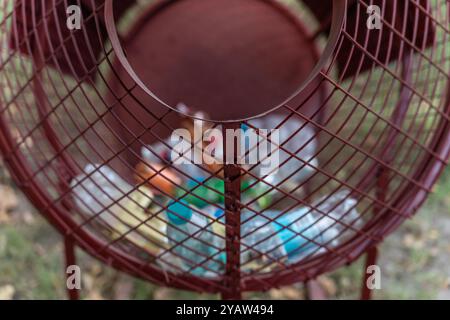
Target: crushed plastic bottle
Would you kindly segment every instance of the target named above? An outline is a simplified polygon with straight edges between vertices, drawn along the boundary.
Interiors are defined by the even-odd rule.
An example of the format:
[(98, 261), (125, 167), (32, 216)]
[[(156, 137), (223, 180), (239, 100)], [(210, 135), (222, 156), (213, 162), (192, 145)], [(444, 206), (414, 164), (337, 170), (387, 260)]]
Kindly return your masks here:
[[(276, 185), (281, 183), (280, 187), (286, 189), (297, 186), (316, 172), (315, 168), (317, 167), (318, 161), (315, 157), (318, 145), (314, 130), (299, 119), (292, 117), (286, 120), (285, 116), (277, 114), (272, 114), (262, 118), (249, 121), (251, 127), (270, 130), (275, 129), (279, 129), (279, 138), (280, 142), (279, 151), (279, 169), (268, 175), (263, 175), (261, 165), (257, 166), (252, 170), (257, 176), (264, 177), (264, 180), (272, 185)], [(269, 136), (266, 141), (271, 142)], [(289, 152), (296, 156), (294, 157)]]
[(277, 211), (269, 211), (257, 214), (248, 211), (243, 214), (242, 237), (242, 243), (248, 248), (254, 248), (254, 253), (247, 249), (250, 253), (246, 258), (244, 264), (258, 256), (262, 255), (262, 264), (279, 262), (292, 263), (299, 261), (308, 256), (313, 256), (325, 252), (329, 248), (335, 247), (356, 233), (361, 224), (360, 216), (356, 208), (357, 201), (349, 196), (349, 191), (342, 191), (327, 197), (323, 198), (315, 202), (312, 207), (318, 210), (312, 210), (307, 207), (302, 208), (283, 214)]
[(133, 190), (133, 187), (124, 180), (108, 166), (104, 166), (89, 164), (85, 168), (83, 173), (73, 179), (71, 183), (71, 187), (73, 191), (75, 202), (78, 208), (82, 210), (86, 214), (90, 216), (96, 216), (96, 219), (100, 219), (108, 223), (113, 224), (117, 224), (117, 219), (108, 208), (112, 206), (117, 201)]
[(246, 212), (244, 216), (245, 221), (242, 227), (242, 234), (243, 252), (247, 251), (249, 255), (244, 255), (245, 259), (244, 264), (256, 257), (259, 261), (258, 264), (263, 265), (271, 264), (279, 262), (284, 263), (289, 263), (298, 258), (306, 255), (315, 248), (314, 241), (321, 241), (320, 230), (314, 224), (313, 217), (309, 214), (307, 208), (301, 208), (301, 209), (280, 215), (279, 211), (269, 211), (256, 215), (252, 212)]
[(112, 229), (113, 236), (124, 238), (130, 241), (139, 247), (145, 249), (155, 256), (167, 247), (166, 228), (164, 213), (153, 215), (150, 209), (153, 203), (153, 194), (150, 189), (143, 187), (136, 189), (125, 181), (115, 172), (107, 166), (91, 165), (86, 166), (84, 173), (74, 178), (71, 184), (74, 196), (75, 203), (81, 211), (94, 220), (98, 221), (102, 221)]
[(315, 202), (313, 206), (318, 209), (314, 211), (314, 217), (315, 225), (321, 230), (322, 236), (322, 242), (325, 247), (335, 247), (357, 234), (364, 222), (363, 218), (357, 209), (358, 201), (354, 198), (351, 197), (351, 192), (347, 190), (343, 190), (323, 197)]
[(214, 277), (219, 275), (220, 270), (224, 270), (224, 261), (220, 261), (225, 257), (220, 252), (220, 248), (216, 248), (217, 240), (212, 226), (214, 222), (208, 215), (199, 213), (198, 209), (184, 201), (174, 201), (168, 206), (167, 213), (167, 218), (169, 222), (167, 228), (167, 235), (173, 251), (181, 262), (180, 268), (185, 272), (198, 276), (209, 277)]
[[(316, 201), (311, 207), (304, 207), (285, 213), (278, 211), (266, 211), (257, 214), (248, 210), (243, 210), (241, 216), (241, 264), (244, 272), (256, 269), (261, 270), (270, 270), (283, 264), (288, 265), (319, 254), (337, 246), (356, 233), (361, 225), (360, 216), (356, 208), (357, 201), (350, 197), (349, 191), (341, 191)], [(168, 219), (172, 225), (168, 227), (168, 236), (174, 249), (176, 260), (182, 270), (202, 277), (213, 277), (223, 273), (226, 263), (225, 244), (225, 213), (220, 207), (208, 206), (202, 209), (201, 214), (194, 208), (186, 202), (174, 202), (169, 208)]]

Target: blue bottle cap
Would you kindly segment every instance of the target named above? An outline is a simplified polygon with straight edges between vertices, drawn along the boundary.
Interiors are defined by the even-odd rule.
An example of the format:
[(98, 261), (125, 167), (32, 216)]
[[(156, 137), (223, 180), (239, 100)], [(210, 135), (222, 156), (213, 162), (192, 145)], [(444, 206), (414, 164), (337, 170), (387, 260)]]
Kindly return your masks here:
[(186, 201), (181, 200), (179, 201), (171, 201), (171, 202), (168, 207), (167, 214), (168, 218), (170, 222), (176, 225), (182, 225), (188, 223), (191, 219), (193, 212), (189, 205)]
[(223, 210), (219, 208), (218, 207), (216, 211), (215, 209), (214, 216), (214, 217), (218, 219), (223, 217), (224, 215), (224, 210)]
[[(187, 181), (187, 185), (189, 188), (193, 188), (198, 186), (199, 184), (203, 183), (206, 178), (204, 177), (194, 177), (194, 179), (190, 179)], [(200, 182), (197, 182), (198, 181)]]
[[(300, 211), (290, 215), (289, 214), (279, 217), (273, 224), (274, 228), (281, 240), (289, 258), (294, 258), (299, 255), (306, 254), (314, 249), (315, 249), (319, 246), (310, 240), (315, 239), (318, 243), (321, 240), (316, 238), (320, 232), (311, 220), (311, 217), (307, 215), (300, 219), (301, 222), (294, 223), (298, 218), (303, 216), (304, 212)], [(301, 228), (299, 228), (299, 223), (303, 224)]]

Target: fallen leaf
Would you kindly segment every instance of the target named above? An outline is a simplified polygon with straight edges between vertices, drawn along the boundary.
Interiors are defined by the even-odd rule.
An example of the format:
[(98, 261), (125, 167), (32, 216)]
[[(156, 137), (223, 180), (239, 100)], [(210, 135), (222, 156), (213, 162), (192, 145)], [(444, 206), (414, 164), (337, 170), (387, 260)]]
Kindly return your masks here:
[(429, 232), (428, 237), (431, 240), (436, 240), (440, 238), (440, 234), (439, 230), (435, 229), (433, 229)]
[(0, 202), (0, 223), (4, 223), (9, 221), (10, 218), (8, 214), (18, 206), (18, 200), (16, 194), (12, 188), (8, 186), (4, 185), (0, 185), (0, 195), (2, 195), (2, 198)]
[(286, 300), (284, 299), (291, 300), (297, 300), (304, 299), (304, 293), (302, 289), (297, 287), (291, 287), (293, 286), (289, 287), (285, 287), (280, 289), (273, 289), (269, 291), (269, 295), (272, 299), (279, 300)]
[(327, 296), (335, 296), (337, 292), (337, 287), (335, 281), (329, 277), (325, 276), (322, 276), (317, 279), (319, 283), (324, 290)]
[(102, 272), (104, 272), (103, 267), (100, 263), (94, 263), (90, 266), (89, 271), (89, 272), (91, 275), (96, 277), (101, 275)]
[(14, 296), (15, 292), (15, 288), (11, 285), (0, 286), (0, 300), (12, 300)]
[(154, 299), (157, 300), (167, 300), (171, 299), (173, 292), (171, 289), (162, 287), (164, 288), (158, 288), (154, 293)]
[(24, 211), (22, 215), (23, 216), (23, 220), (27, 225), (31, 225), (33, 224), (35, 220), (35, 216), (29, 211)]
[(87, 300), (103, 300), (105, 299), (100, 292), (101, 291), (95, 290), (90, 290), (86, 297)]
[(340, 279), (340, 283), (342, 287), (349, 287), (352, 283), (352, 282), (348, 277), (344, 276)]
[(119, 278), (115, 284), (114, 287), (114, 299), (117, 300), (129, 300), (131, 297), (134, 287), (133, 281), (131, 278), (124, 276), (119, 276)]
[(430, 254), (430, 256), (434, 257), (438, 257), (440, 253), (440, 249), (438, 247), (434, 246), (435, 247), (431, 247), (429, 250)]
[(82, 280), (84, 287), (88, 292), (92, 290), (94, 290), (94, 286), (95, 280), (93, 276), (88, 273), (83, 273)]
[(414, 237), (413, 235), (408, 233), (409, 234), (405, 234), (403, 238), (403, 244), (408, 248), (412, 248), (414, 244), (415, 240), (414, 242)]
[(37, 242), (34, 246), (34, 248), (36, 252), (39, 256), (44, 256), (48, 253), (48, 249), (43, 246), (42, 244), (38, 243)]
[(410, 233), (407, 234), (403, 236), (403, 243), (407, 249), (423, 249), (425, 246), (425, 239), (418, 237), (417, 237)]

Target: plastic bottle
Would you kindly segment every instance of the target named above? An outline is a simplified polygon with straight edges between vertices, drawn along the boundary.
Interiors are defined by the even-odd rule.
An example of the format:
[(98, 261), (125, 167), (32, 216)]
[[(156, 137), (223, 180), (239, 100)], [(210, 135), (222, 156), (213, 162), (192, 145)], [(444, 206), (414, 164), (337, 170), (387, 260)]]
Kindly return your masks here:
[(198, 177), (194, 179), (190, 179), (185, 183), (184, 188), (188, 190), (178, 189), (177, 194), (178, 198), (181, 198), (187, 202), (201, 209), (207, 207), (210, 203), (217, 204), (223, 204), (224, 200), (224, 190), (225, 188), (223, 180), (215, 178), (211, 178), (206, 181), (203, 177)]
[(263, 182), (259, 182), (254, 179), (247, 179), (242, 181), (241, 188), (242, 192), (241, 194), (241, 198), (244, 204), (249, 207), (255, 210), (264, 210), (270, 206), (272, 202), (274, 197), (278, 192), (272, 188), (267, 184)]
[[(278, 262), (287, 263), (291, 262), (310, 253), (316, 246), (311, 240), (321, 241), (320, 230), (314, 226), (312, 215), (307, 214), (307, 208), (303, 208), (280, 216), (280, 212), (276, 211), (269, 211), (256, 215), (252, 212), (246, 212), (245, 217), (245, 222), (242, 227), (242, 241), (246, 248), (252, 248), (255, 250), (242, 248), (243, 252), (248, 251), (249, 254), (244, 257), (251, 260), (256, 256), (262, 255), (259, 263), (264, 265)], [(315, 239), (318, 235), (319, 239)]]
[(165, 196), (173, 196), (181, 182), (180, 176), (169, 167), (161, 164), (155, 163), (148, 164), (141, 162), (136, 167), (135, 181), (139, 184), (144, 184), (156, 193)]
[[(283, 115), (276, 114), (272, 114), (262, 118), (249, 121), (251, 127), (270, 130), (275, 129), (279, 129), (279, 163), (280, 167), (277, 171), (264, 177), (265, 181), (273, 185), (281, 184), (279, 187), (287, 189), (294, 187), (303, 182), (315, 172), (315, 168), (318, 164), (318, 160), (315, 157), (317, 146), (317, 141), (314, 130), (299, 119), (292, 117), (286, 120)], [(261, 173), (261, 165), (255, 167), (252, 171), (259, 176), (263, 176)], [(294, 154), (297, 158), (293, 157), (290, 153)], [(268, 137), (265, 141), (270, 141)]]
[(136, 189), (125, 181), (109, 167), (90, 164), (86, 166), (84, 173), (74, 178), (71, 184), (73, 194), (76, 206), (85, 214), (91, 217), (96, 217), (92, 221), (103, 221), (112, 232), (112, 236), (124, 238), (132, 242), (137, 246), (145, 249), (155, 256), (167, 247), (166, 230), (166, 223), (164, 215), (152, 216), (151, 212), (147, 211), (153, 203), (153, 194), (150, 189), (143, 187)]
[(212, 228), (213, 220), (205, 212), (205, 216), (195, 211), (199, 210), (183, 200), (177, 202), (173, 201), (169, 204), (167, 211), (167, 217), (169, 222), (167, 228), (167, 235), (173, 251), (178, 256), (182, 263), (181, 267), (183, 271), (196, 275), (206, 277), (212, 277), (217, 276), (221, 269), (223, 269), (223, 263), (219, 260), (221, 259), (218, 248), (213, 247), (217, 241)]
[[(223, 205), (225, 198), (225, 184), (222, 179), (210, 178), (206, 181), (201, 177), (187, 181), (184, 186), (189, 192), (182, 189), (177, 190), (177, 197), (182, 199), (195, 206), (202, 209), (212, 204), (216, 204)], [(264, 209), (270, 205), (275, 191), (271, 190), (269, 185), (254, 180), (244, 179), (242, 182), (241, 191), (242, 189), (241, 198), (244, 202), (253, 203), (249, 206), (253, 208)]]
[(247, 247), (255, 248), (254, 252), (250, 251), (248, 259), (262, 254), (263, 263), (279, 261), (289, 263), (298, 261), (307, 256), (312, 256), (324, 252), (328, 248), (335, 247), (356, 233), (346, 226), (350, 225), (356, 230), (361, 225), (360, 216), (356, 208), (357, 201), (349, 196), (349, 192), (343, 191), (317, 201), (312, 207), (318, 210), (312, 210), (306, 207), (280, 215), (279, 211), (269, 211), (258, 214), (247, 211), (243, 214), (243, 223), (241, 232), (243, 244)]
[(314, 203), (313, 206), (318, 209), (314, 213), (314, 217), (315, 225), (321, 230), (324, 246), (329, 247), (335, 247), (344, 242), (356, 234), (363, 224), (363, 218), (358, 211), (357, 208), (358, 201), (354, 198), (350, 197), (351, 193), (347, 190), (343, 190), (323, 197)]
[(85, 168), (83, 173), (76, 177), (71, 182), (71, 187), (77, 207), (89, 216), (97, 216), (96, 219), (100, 219), (112, 224), (117, 223), (117, 220), (108, 208), (114, 203), (133, 190), (133, 187), (124, 180), (108, 166), (104, 166), (89, 164)]
[[(356, 231), (361, 225), (360, 216), (356, 208), (357, 201), (350, 197), (349, 191), (342, 191), (317, 200), (311, 207), (304, 207), (285, 213), (278, 211), (264, 211), (260, 213), (255, 213), (248, 210), (243, 210), (241, 216), (241, 262), (244, 272), (256, 268), (269, 270), (281, 263), (290, 264), (297, 262), (307, 257), (311, 257), (327, 251), (327, 249), (335, 247), (347, 239), (356, 232), (346, 227), (350, 224)], [(223, 210), (214, 206), (208, 206), (201, 211), (217, 221), (211, 225), (213, 233), (206, 237), (203, 232), (199, 237), (214, 244), (215, 248), (198, 246), (203, 253), (212, 256), (220, 250), (221, 254), (215, 256), (221, 263), (208, 264), (209, 269), (219, 272), (223, 272), (227, 257), (223, 251), (225, 247), (225, 218)], [(198, 270), (199, 275), (209, 274), (206, 270)], [(202, 217), (203, 224), (198, 223), (203, 226), (206, 224), (207, 218)], [(192, 257), (192, 253), (182, 252), (185, 254)], [(187, 232), (195, 232), (198, 228)]]
[(145, 162), (166, 165), (170, 163), (176, 169), (172, 171), (179, 176), (183, 180), (190, 178), (204, 178), (210, 175), (208, 171), (200, 165), (194, 164), (191, 159), (185, 159), (184, 163), (175, 163), (176, 159), (172, 159), (172, 154), (174, 143), (168, 139), (163, 142), (159, 142), (148, 146), (144, 146), (141, 150), (141, 154)]

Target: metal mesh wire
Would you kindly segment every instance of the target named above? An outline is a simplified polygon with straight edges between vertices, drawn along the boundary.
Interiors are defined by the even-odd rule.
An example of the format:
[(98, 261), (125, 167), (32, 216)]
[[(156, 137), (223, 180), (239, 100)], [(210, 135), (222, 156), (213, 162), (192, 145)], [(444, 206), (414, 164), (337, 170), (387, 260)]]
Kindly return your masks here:
[[(71, 237), (89, 253), (122, 270), (153, 282), (196, 291), (219, 292), (261, 290), (306, 280), (350, 262), (379, 242), (419, 208), (448, 159), (449, 74), (450, 67), (449, 26), (450, 3), (444, 0), (416, 1), (339, 1), (347, 13), (337, 35), (337, 44), (316, 78), (294, 99), (265, 115), (252, 120), (203, 122), (205, 126), (224, 131), (231, 128), (281, 129), (279, 179), (261, 173), (261, 160), (255, 165), (203, 166), (199, 164), (184, 166), (167, 157), (172, 147), (168, 139), (173, 130), (194, 121), (150, 98), (119, 63), (105, 27), (105, 1), (38, 1), (2, 0), (0, 11), (0, 147), (14, 178), (44, 216), (65, 235)], [(224, 0), (209, 1), (211, 8), (197, 0), (182, 0), (175, 3), (148, 7), (148, 2), (125, 1), (114, 9), (121, 27), (120, 43), (141, 78), (172, 105), (198, 101), (211, 116), (228, 113), (224, 105), (236, 100), (234, 112), (247, 106), (257, 115), (270, 110), (260, 102), (276, 102), (292, 93), (318, 62), (334, 32), (330, 26), (331, 12), (317, 12), (311, 2), (269, 2), (234, 0), (235, 9), (224, 10)], [(201, 46), (191, 51), (195, 56), (179, 55), (171, 48), (184, 40), (157, 38), (162, 23), (177, 30), (177, 23), (197, 37), (201, 32), (223, 52), (205, 55)], [(191, 17), (208, 12), (216, 18), (236, 16), (236, 20), (215, 21), (225, 25), (221, 34), (257, 36), (268, 41), (245, 45), (232, 37), (217, 39), (204, 29), (197, 30)], [(83, 29), (70, 32), (65, 26), (65, 10), (71, 3), (83, 6)], [(169, 213), (182, 219), (170, 200), (181, 206), (191, 202), (194, 218), (188, 222), (190, 232), (167, 218)], [(381, 30), (366, 29), (367, 7), (374, 3), (382, 7)], [(218, 76), (195, 82), (204, 70), (194, 70), (210, 63)], [(269, 66), (266, 78), (256, 71), (258, 58)], [(243, 70), (241, 77), (226, 78), (227, 67)], [(277, 23), (286, 19), (295, 25), (263, 25), (272, 19)], [(171, 20), (170, 10), (190, 13)], [(288, 252), (287, 244), (295, 242), (295, 252)], [(271, 135), (258, 134), (265, 141), (271, 141)], [(199, 38), (185, 40), (194, 47)], [(223, 56), (237, 64), (224, 64)], [(272, 38), (289, 30), (287, 37)], [(228, 87), (217, 87), (225, 80)], [(131, 7), (127, 15), (118, 14)], [(278, 51), (266, 59), (264, 55)]]

